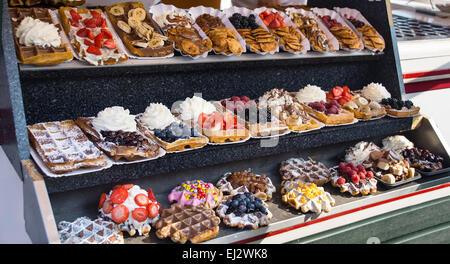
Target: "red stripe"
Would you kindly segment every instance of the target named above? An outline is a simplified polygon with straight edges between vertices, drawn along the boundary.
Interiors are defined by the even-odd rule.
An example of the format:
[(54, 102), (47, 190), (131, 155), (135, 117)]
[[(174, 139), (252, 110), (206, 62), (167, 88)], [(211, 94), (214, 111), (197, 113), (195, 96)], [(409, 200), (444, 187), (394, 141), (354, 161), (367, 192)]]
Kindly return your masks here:
[(423, 72), (409, 73), (403, 74), (403, 79), (407, 79), (423, 77), (434, 76), (441, 75), (450, 74), (450, 69), (447, 69), (443, 70), (438, 70)]
[(396, 201), (410, 197), (429, 192), (445, 188), (450, 187), (450, 183), (446, 183), (441, 185), (419, 191), (386, 200), (360, 207), (332, 215), (327, 216), (319, 219), (313, 220), (303, 223), (282, 229), (271, 232), (250, 238), (235, 242), (232, 244), (243, 244), (252, 242), (283, 233), (300, 228), (306, 226), (325, 221), (338, 217), (349, 214), (359, 211), (378, 206), (384, 204)]
[(407, 83), (405, 85), (405, 92), (408, 93), (412, 93), (426, 91), (441, 89), (450, 88), (450, 77), (445, 79), (434, 80), (421, 82)]

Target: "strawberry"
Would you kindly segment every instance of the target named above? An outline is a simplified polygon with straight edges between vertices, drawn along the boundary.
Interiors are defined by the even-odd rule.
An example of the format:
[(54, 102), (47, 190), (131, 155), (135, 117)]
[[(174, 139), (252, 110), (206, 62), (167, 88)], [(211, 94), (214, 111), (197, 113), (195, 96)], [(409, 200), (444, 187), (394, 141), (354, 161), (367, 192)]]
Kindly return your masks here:
[(209, 115), (205, 113), (201, 113), (198, 117), (197, 124), (201, 126), (203, 126), (203, 125), (206, 120), (208, 116)]
[(97, 27), (101, 27), (106, 20), (101, 17), (97, 17), (99, 18), (95, 18), (95, 23)]
[(117, 47), (113, 39), (110, 39), (106, 40), (103, 44), (103, 46), (109, 49), (116, 49)]
[(104, 203), (105, 202), (107, 197), (106, 193), (102, 193), (100, 197), (99, 203), (98, 207), (99, 209), (103, 207)]
[(103, 32), (104, 37), (108, 39), (112, 39), (113, 37), (113, 36), (109, 30), (105, 29), (102, 28), (101, 31), (102, 34)]
[(107, 23), (105, 18), (104, 20), (103, 18), (102, 23), (100, 27), (102, 28), (106, 28), (107, 27)]
[(137, 195), (136, 195), (134, 199), (137, 205), (138, 204), (140, 206), (146, 206), (148, 205), (150, 201), (147, 195), (141, 193)]
[(94, 33), (92, 31), (88, 29), (88, 33), (87, 37), (92, 40), (94, 40)]
[(158, 211), (160, 215), (162, 212), (162, 208), (160, 204), (161, 203), (155, 202), (158, 208)]
[(102, 209), (104, 214), (108, 214), (112, 211), (114, 207), (111, 201), (110, 200), (106, 200), (103, 204)]
[(367, 177), (370, 179), (374, 177), (373, 172), (372, 171), (368, 171), (366, 174), (366, 178)]
[(362, 172), (366, 173), (365, 167), (363, 165), (359, 165), (355, 168), (359, 171), (357, 172)]
[(92, 46), (95, 44), (93, 42), (88, 39), (84, 39), (84, 44), (88, 46)]
[(345, 104), (349, 101), (351, 101), (343, 97), (342, 97), (337, 100), (340, 105), (344, 105)]
[(243, 96), (239, 99), (242, 99), (240, 100), (246, 102), (250, 101), (250, 98), (246, 96)]
[(149, 214), (146, 208), (137, 208), (132, 211), (132, 216), (135, 220), (139, 222), (143, 222), (147, 219)]
[(360, 179), (358, 175), (359, 174), (353, 174), (351, 177), (351, 181), (356, 184), (357, 183), (358, 183)]
[(122, 184), (120, 188), (122, 188), (128, 191), (130, 189), (135, 185), (133, 184), (124, 184), (123, 186)]
[(229, 99), (234, 102), (239, 101), (242, 99), (237, 96), (233, 96)]
[(275, 29), (280, 27), (281, 25), (279, 21), (275, 19), (269, 24), (269, 27)]
[(73, 19), (74, 20), (77, 22), (81, 21), (82, 17), (76, 10), (72, 9), (69, 12), (71, 16)]
[(275, 13), (275, 19), (277, 19), (280, 23), (283, 22), (283, 19), (279, 13)]
[(121, 205), (117, 205), (111, 212), (111, 216), (112, 220), (116, 223), (121, 223), (125, 222), (128, 218), (129, 214), (129, 212), (128, 208), (124, 205), (120, 204)]
[(93, 46), (89, 46), (86, 51), (91, 54), (98, 55), (102, 55), (102, 52), (97, 47)]
[(346, 182), (345, 178), (342, 177), (338, 178), (337, 183), (337, 184), (342, 185)]
[(265, 17), (265, 19), (269, 24), (273, 22), (275, 19), (276, 21), (275, 16), (273, 13), (270, 14)]
[(343, 88), (338, 86), (337, 86), (335, 87), (331, 90), (331, 91), (334, 97), (338, 98), (342, 95), (343, 91)]
[(260, 12), (259, 17), (263, 20), (265, 16), (263, 15), (265, 14), (261, 13)]
[(88, 36), (88, 31), (91, 31), (85, 28), (81, 28), (81, 29), (77, 31), (76, 35), (80, 37), (84, 37), (83, 38)]
[(366, 178), (366, 174), (363, 172), (359, 172), (358, 175), (360, 179), (365, 179)]
[(266, 9), (266, 10), (261, 13), (265, 16), (267, 16), (273, 13), (268, 9)]
[(90, 13), (94, 18), (96, 18), (101, 17), (100, 13), (96, 12), (98, 11), (91, 10)]
[(100, 48), (104, 47), (103, 46), (103, 33), (99, 33), (94, 39), (95, 47)]
[(79, 27), (79, 24), (75, 21), (73, 19), (69, 18), (69, 23), (74, 27)]
[(150, 203), (147, 207), (148, 214), (149, 218), (153, 218), (157, 217), (159, 213), (159, 209), (158, 208), (157, 203)]
[[(111, 202), (115, 204), (120, 204), (124, 202), (126, 200), (128, 196), (128, 191), (125, 189), (121, 188), (117, 188), (113, 190), (110, 197)], [(92, 47), (94, 46), (89, 46)]]
[(280, 20), (282, 21), (278, 21), (280, 22), (280, 26), (283, 27), (287, 26), (285, 25), (287, 24), (283, 21), (285, 20)]
[(150, 201), (156, 202), (156, 199), (153, 193), (151, 188), (149, 188), (147, 192), (148, 192), (148, 197)]
[(90, 18), (92, 19), (87, 19), (83, 20), (83, 22), (87, 28), (95, 28), (96, 26), (96, 19), (94, 18)]

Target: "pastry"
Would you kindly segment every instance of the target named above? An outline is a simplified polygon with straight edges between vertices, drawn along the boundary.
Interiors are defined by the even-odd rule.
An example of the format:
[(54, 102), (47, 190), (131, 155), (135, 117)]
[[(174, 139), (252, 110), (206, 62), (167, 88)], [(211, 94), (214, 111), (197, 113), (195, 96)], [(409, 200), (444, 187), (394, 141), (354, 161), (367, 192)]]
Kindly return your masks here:
[(62, 221), (58, 223), (58, 233), (60, 240), (62, 244), (124, 244), (123, 233), (115, 229), (115, 224), (112, 222), (103, 220), (99, 218), (92, 220), (87, 217), (81, 217), (72, 222)]
[(212, 183), (207, 183), (203, 181), (199, 180), (194, 180), (190, 181), (188, 180), (173, 188), (169, 194), (168, 198), (170, 202), (176, 202), (182, 205), (204, 206), (214, 208), (219, 204), (221, 200), (223, 195), (221, 191), (215, 187)]
[(338, 102), (335, 100), (326, 103), (322, 101), (310, 103), (308, 105), (304, 105), (304, 109), (311, 115), (326, 125), (335, 125), (346, 124), (354, 122), (354, 114), (348, 110), (342, 109)]
[(46, 65), (56, 65), (74, 58), (68, 44), (62, 42), (61, 37), (61, 27), (53, 22), (48, 9), (42, 8), (10, 8), (9, 13), (11, 20), (17, 57), (23, 64)]
[(299, 52), (303, 49), (303, 45), (301, 44), (302, 40), (302, 36), (297, 29), (290, 25), (287, 25), (282, 16), (277, 12), (273, 12), (269, 9), (267, 9), (260, 13), (259, 16), (263, 22), (269, 29), (273, 35), (277, 38), (279, 45), (283, 47), (285, 51)]
[(369, 157), (369, 156), (372, 151), (378, 151), (382, 149), (376, 145), (372, 142), (360, 141), (354, 146), (349, 148), (345, 150), (345, 162), (348, 163), (353, 163), (356, 167), (357, 165), (361, 165), (370, 158)]
[(390, 151), (394, 151), (398, 153), (402, 152), (404, 149), (409, 148), (413, 148), (415, 144), (408, 140), (405, 136), (399, 135), (394, 135), (396, 136), (391, 136), (387, 137), (382, 140), (383, 149)]
[(234, 96), (229, 99), (225, 99), (220, 101), (221, 106), (225, 109), (233, 113), (239, 117), (246, 121), (247, 128), (250, 130), (250, 134), (254, 137), (270, 136), (284, 134), (289, 131), (288, 127), (284, 122), (280, 122), (276, 119), (272, 120), (272, 114), (270, 108), (258, 108), (255, 100), (251, 100), (246, 96)]
[(59, 7), (59, 13), (63, 27), (71, 42), (72, 47), (80, 59), (85, 61), (93, 65), (106, 65), (115, 64), (119, 62), (127, 60), (128, 56), (117, 45), (117, 40), (112, 33), (112, 29), (108, 27), (106, 17), (101, 9), (72, 8), (70, 7)]
[(263, 200), (268, 200), (272, 199), (272, 193), (276, 191), (276, 189), (269, 177), (266, 176), (266, 174), (259, 175), (252, 172), (250, 170), (243, 170), (234, 172), (226, 173), (216, 184), (217, 188), (225, 194), (229, 194), (234, 195), (240, 192), (251, 192), (254, 196), (259, 198)]
[(220, 17), (215, 17), (211, 15), (207, 14), (202, 14), (196, 18), (196, 22), (205, 33), (211, 40), (213, 45), (213, 48), (216, 53), (223, 53), (227, 55), (232, 54), (241, 55), (244, 50), (239, 41), (236, 32), (232, 29), (227, 27), (222, 21)]
[(30, 143), (36, 151), (49, 170), (54, 173), (59, 174), (69, 172), (80, 168), (95, 167), (103, 167), (108, 165), (106, 158), (100, 150), (87, 138), (79, 127), (71, 119), (59, 122), (48, 122), (31, 125), (27, 127)]
[(375, 101), (371, 101), (363, 97), (359, 93), (355, 93), (350, 101), (344, 104), (342, 108), (349, 110), (354, 114), (357, 119), (365, 120), (369, 120), (382, 117), (386, 115), (386, 109), (380, 104)]
[(216, 111), (210, 114), (202, 113), (198, 118), (197, 124), (201, 130), (202, 134), (208, 137), (210, 143), (226, 143), (242, 141), (246, 140), (250, 137), (249, 131), (246, 127), (245, 122), (229, 112), (225, 112), (221, 113)]
[(373, 83), (373, 82), (369, 84), (365, 86), (364, 86), (360, 93), (363, 97), (371, 101), (374, 101), (378, 103), (381, 103), (383, 99), (386, 99), (391, 97), (391, 95), (383, 85), (379, 83)]
[(380, 51), (384, 49), (385, 47), (385, 43), (374, 27), (373, 27), (369, 24), (364, 23), (364, 22), (357, 19), (352, 16), (348, 16), (347, 14), (344, 14), (344, 17), (353, 24), (353, 25), (362, 36), (365, 42), (365, 46), (370, 48), (374, 50)]
[(229, 19), (238, 32), (245, 40), (247, 46), (249, 46), (251, 51), (264, 52), (273, 52), (277, 50), (278, 44), (274, 36), (267, 30), (261, 26), (256, 23), (256, 19), (255, 15), (251, 14), (249, 16), (245, 16), (238, 13), (234, 13)]
[(402, 151), (401, 155), (409, 162), (410, 166), (424, 172), (433, 172), (442, 169), (444, 160), (441, 156), (435, 154), (426, 149), (422, 149), (415, 147), (411, 148), (407, 148)]
[(289, 17), (298, 28), (309, 41), (312, 49), (316, 51), (326, 52), (335, 50), (338, 47), (333, 47), (328, 36), (326, 34), (320, 27), (313, 14), (307, 15), (295, 12), (289, 12)]
[(181, 122), (175, 118), (167, 107), (161, 104), (152, 103), (146, 108), (145, 112), (140, 115), (136, 118), (137, 127), (145, 136), (152, 139), (164, 148), (168, 152), (180, 151), (198, 148), (205, 146), (208, 142), (207, 138), (203, 136), (194, 128), (185, 123)]
[(339, 42), (340, 46), (344, 49), (357, 50), (363, 50), (364, 46), (359, 37), (350, 27), (337, 21), (336, 19), (332, 19), (329, 15), (320, 16), (319, 14), (318, 18), (319, 17), (328, 28), (330, 31), (336, 38)]
[(385, 108), (388, 115), (395, 117), (401, 118), (405, 117), (409, 117), (417, 115), (420, 111), (420, 107), (414, 105), (412, 101), (408, 100), (405, 101), (396, 99), (397, 98), (386, 98), (381, 101), (381, 103)]
[(332, 186), (339, 188), (342, 193), (349, 192), (353, 196), (360, 194), (364, 195), (373, 194), (377, 193), (377, 182), (372, 171), (366, 171), (364, 166), (362, 165), (355, 166), (353, 163), (349, 163), (341, 162), (338, 167), (330, 168), (332, 178), (331, 181)]
[(168, 208), (163, 210), (159, 220), (155, 223), (156, 235), (159, 239), (164, 239), (170, 237), (173, 242), (184, 244), (188, 241), (195, 244), (212, 239), (218, 234), (219, 230), (220, 218), (216, 216), (213, 209), (200, 206), (186, 205), (182, 205), (178, 203), (174, 203)]
[(216, 210), (217, 215), (221, 218), (224, 224), (231, 227), (236, 227), (240, 229), (249, 228), (256, 229), (260, 226), (267, 226), (272, 218), (272, 213), (268, 209), (268, 205), (259, 198), (255, 197), (251, 192), (242, 192), (234, 195), (226, 196), (219, 205)]
[(382, 150), (378, 151), (373, 151), (369, 156), (369, 160), (365, 161), (363, 164), (364, 167), (371, 172), (380, 180), (391, 184), (411, 178), (415, 177), (415, 169), (411, 167), (408, 161), (404, 159), (402, 155), (394, 151)]
[(309, 157), (307, 161), (302, 158), (292, 158), (282, 162), (279, 170), (282, 180), (289, 180), (296, 181), (298, 180), (307, 183), (315, 183), (318, 187), (323, 185), (331, 180), (330, 175), (330, 171), (323, 163), (313, 160)]
[(124, 2), (105, 7), (105, 11), (114, 27), (114, 28), (129, 51), (133, 54), (142, 57), (164, 57), (173, 54), (173, 44), (167, 37), (163, 35), (145, 10), (142, 2)]
[(81, 117), (77, 118), (76, 123), (97, 146), (116, 161), (122, 158), (124, 158), (129, 161), (155, 157), (161, 154), (161, 150), (159, 146), (146, 138), (137, 130), (135, 118), (134, 116), (129, 114), (129, 110), (125, 110), (123, 107), (113, 106), (105, 109), (99, 112), (97, 117)]
[(329, 193), (324, 191), (323, 187), (317, 187), (317, 185), (313, 183), (305, 183), (300, 180), (296, 180), (292, 181), (288, 180), (282, 182), (282, 201), (286, 203), (297, 210), (301, 210), (303, 214), (310, 211), (316, 214), (323, 212), (328, 212), (332, 209), (330, 208), (335, 205), (335, 200)]
[(161, 206), (156, 200), (151, 189), (146, 191), (137, 185), (129, 184), (115, 186), (108, 194), (104, 193), (101, 194), (98, 209), (98, 213), (101, 218), (107, 220), (111, 220), (117, 224), (119, 230), (127, 232), (130, 236), (134, 236), (136, 232), (140, 235), (148, 235), (151, 229), (151, 227), (159, 218), (161, 211)]

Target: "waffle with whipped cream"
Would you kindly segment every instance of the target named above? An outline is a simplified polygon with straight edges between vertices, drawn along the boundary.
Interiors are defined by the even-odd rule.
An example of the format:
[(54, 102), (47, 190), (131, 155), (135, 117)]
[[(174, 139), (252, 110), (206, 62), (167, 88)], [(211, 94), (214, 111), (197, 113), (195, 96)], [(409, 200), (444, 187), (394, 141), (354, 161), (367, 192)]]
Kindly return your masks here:
[(108, 164), (103, 154), (84, 134), (81, 129), (77, 126), (73, 120), (66, 120), (58, 122), (48, 122), (31, 125), (27, 127), (30, 142), (42, 160), (51, 172), (58, 174), (69, 172), (80, 168), (89, 167), (102, 167)]

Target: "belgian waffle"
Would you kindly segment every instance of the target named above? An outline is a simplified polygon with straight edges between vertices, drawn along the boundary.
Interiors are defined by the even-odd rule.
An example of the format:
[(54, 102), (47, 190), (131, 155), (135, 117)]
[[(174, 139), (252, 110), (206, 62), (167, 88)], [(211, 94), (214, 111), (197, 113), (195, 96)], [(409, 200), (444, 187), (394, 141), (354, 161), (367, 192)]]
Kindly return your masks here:
[(297, 210), (301, 210), (304, 214), (310, 211), (317, 214), (323, 211), (325, 212), (329, 212), (331, 208), (335, 203), (335, 201), (329, 193), (324, 191), (323, 187), (318, 187), (313, 183), (305, 183), (298, 181), (283, 181), (282, 184), (282, 201), (288, 204)]
[[(142, 2), (124, 2), (105, 7), (105, 10), (115, 30), (119, 35), (126, 47), (132, 54), (143, 57), (163, 57), (171, 54), (174, 52), (173, 43), (166, 38), (159, 30), (152, 18), (151, 18), (147, 12), (145, 17), (141, 25), (134, 28), (129, 25), (130, 11), (140, 7), (145, 10)], [(149, 45), (153, 42), (160, 43), (154, 47)], [(121, 26), (130, 31), (129, 33), (123, 30)], [(146, 37), (140, 32), (145, 32)], [(118, 23), (122, 23), (120, 27)]]
[(368, 178), (364, 179), (360, 179), (358, 183), (354, 183), (350, 181), (348, 181), (343, 184), (338, 184), (338, 180), (340, 177), (337, 167), (330, 169), (332, 177), (331, 182), (332, 186), (334, 187), (338, 187), (342, 193), (344, 192), (348, 192), (353, 196), (355, 196), (361, 193), (362, 195), (375, 194), (377, 191), (377, 180), (373, 178), (371, 179)]
[(116, 230), (114, 222), (105, 221), (99, 218), (93, 221), (86, 217), (80, 217), (73, 222), (61, 221), (58, 225), (58, 233), (62, 244), (123, 244), (124, 242), (122, 232)]
[(319, 186), (321, 186), (331, 180), (330, 174), (330, 170), (323, 164), (310, 158), (309, 157), (307, 161), (302, 158), (292, 158), (282, 162), (280, 168), (280, 173), (283, 180), (300, 180), (306, 183), (314, 183)]
[(248, 170), (241, 170), (243, 171), (231, 172), (227, 173), (217, 182), (216, 186), (224, 193), (233, 195), (239, 192), (243, 192), (248, 191), (252, 193), (263, 200), (270, 200), (272, 197), (272, 193), (276, 191), (276, 189), (269, 177), (264, 174), (260, 175), (255, 174)]
[(159, 155), (160, 151), (160, 147), (153, 142), (143, 137), (140, 139), (141, 144), (137, 145), (129, 145), (131, 146), (116, 144), (113, 142), (107, 142), (100, 132), (95, 130), (91, 123), (93, 118), (79, 117), (76, 121), (77, 124), (97, 146), (111, 157), (113, 157), (115, 161), (117, 161), (122, 158), (132, 161), (142, 159), (155, 157)]
[(23, 64), (48, 65), (55, 65), (74, 58), (68, 44), (63, 43), (58, 47), (46, 47), (46, 48), (34, 45), (32, 46), (26, 46), (21, 44), (15, 34), (17, 28), (25, 17), (31, 17), (35, 19), (39, 19), (41, 21), (53, 24), (58, 28), (61, 34), (61, 29), (60, 25), (56, 25), (53, 21), (49, 13), (48, 9), (42, 8), (10, 8), (9, 13), (11, 20), (16, 51), (17, 57)]
[(340, 109), (338, 114), (333, 114), (327, 115), (314, 109), (307, 105), (304, 105), (304, 107), (305, 111), (309, 113), (309, 114), (323, 123), (327, 125), (335, 125), (351, 123), (355, 120), (354, 115), (353, 113), (349, 111), (344, 109)]
[(158, 238), (163, 239), (170, 237), (173, 242), (184, 244), (189, 240), (190, 242), (196, 244), (213, 238), (219, 233), (219, 228), (220, 218), (216, 216), (212, 209), (199, 206), (183, 205), (177, 203), (173, 203), (170, 208), (164, 209), (158, 221), (156, 222), (155, 227), (157, 229), (156, 234)]
[(203, 134), (208, 137), (210, 143), (219, 143), (236, 142), (243, 141), (249, 138), (249, 130), (245, 128), (239, 129), (216, 130), (215, 130), (202, 128), (202, 132)]
[(65, 120), (67, 121), (40, 123), (28, 126), (28, 133), (31, 144), (35, 148), (42, 160), (50, 170), (54, 173), (60, 174), (84, 167), (99, 167), (106, 166), (107, 162), (104, 157), (103, 153), (97, 149), (93, 143), (85, 136), (80, 128), (71, 120)]

